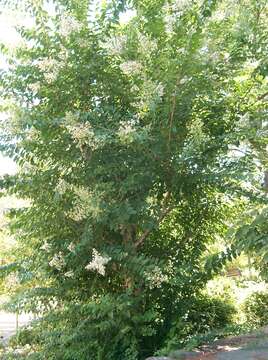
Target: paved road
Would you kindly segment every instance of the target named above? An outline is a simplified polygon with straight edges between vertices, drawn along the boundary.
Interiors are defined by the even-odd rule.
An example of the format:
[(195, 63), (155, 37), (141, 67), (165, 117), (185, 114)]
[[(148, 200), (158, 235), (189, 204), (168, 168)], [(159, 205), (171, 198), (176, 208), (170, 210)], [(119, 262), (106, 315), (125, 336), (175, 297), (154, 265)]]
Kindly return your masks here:
[[(11, 336), (16, 333), (16, 316), (17, 315), (4, 312), (0, 312), (0, 334), (1, 338), (5, 341)], [(21, 327), (27, 324), (30, 320), (30, 316), (28, 315), (23, 314), (18, 316), (20, 317), (18, 318), (19, 322), (19, 327)]]

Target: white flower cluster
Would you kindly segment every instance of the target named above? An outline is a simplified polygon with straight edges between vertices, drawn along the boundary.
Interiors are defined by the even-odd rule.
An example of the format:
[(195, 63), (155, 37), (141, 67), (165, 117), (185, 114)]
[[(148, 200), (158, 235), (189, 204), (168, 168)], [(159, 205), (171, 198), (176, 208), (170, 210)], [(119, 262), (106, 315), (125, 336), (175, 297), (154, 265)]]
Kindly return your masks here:
[(40, 249), (46, 251), (44, 252), (49, 252), (51, 249), (51, 244), (46, 241), (44, 243), (40, 248)]
[(177, 21), (178, 21), (179, 17), (180, 14), (183, 10), (190, 2), (190, 0), (177, 0), (170, 4), (166, 3), (164, 7), (164, 10), (166, 14), (165, 17), (165, 28), (168, 33), (172, 32)]
[(56, 80), (61, 65), (56, 59), (48, 58), (44, 58), (38, 62), (38, 68), (43, 72), (45, 79), (48, 83), (51, 83)]
[(80, 186), (78, 187), (74, 187), (75, 194), (82, 200), (86, 200), (90, 198), (91, 196), (91, 194), (89, 190), (84, 186)]
[[(7, 354), (7, 355), (9, 358), (8, 354), (12, 354), (12, 356), (16, 356), (14, 357), (19, 358), (23, 355), (23, 357), (27, 356), (27, 357), (32, 354), (34, 354), (34, 351), (29, 344), (26, 344), (22, 346), (16, 346), (15, 350), (14, 347), (10, 346), (11, 347), (5, 347), (4, 352), (0, 351), (0, 355), (1, 355)], [(3, 360), (5, 358), (7, 358), (1, 356)]]
[(89, 40), (87, 39), (82, 38), (78, 38), (77, 40), (77, 44), (82, 48), (87, 48), (89, 45)]
[(74, 276), (74, 272), (71, 270), (67, 272), (63, 275), (68, 278), (73, 278)]
[(252, 72), (260, 65), (260, 61), (256, 60), (257, 61), (246, 61), (244, 64), (244, 69), (250, 71), (248, 72)]
[(5, 285), (7, 288), (12, 290), (12, 288), (19, 284), (19, 280), (16, 273), (11, 273), (6, 277), (5, 281)]
[(40, 91), (40, 83), (38, 82), (34, 82), (36, 83), (32, 83), (28, 84), (28, 87), (31, 92), (35, 94), (38, 93), (39, 89)]
[(62, 195), (67, 192), (68, 189), (70, 189), (70, 184), (63, 179), (61, 179), (63, 178), (59, 179), (58, 183), (55, 188), (55, 190), (58, 194)]
[(127, 75), (137, 74), (141, 72), (142, 68), (142, 64), (140, 62), (132, 60), (131, 60), (124, 62), (120, 64), (120, 68), (123, 73)]
[(68, 216), (73, 220), (77, 222), (79, 222), (83, 220), (87, 217), (87, 212), (84, 206), (80, 204), (76, 204), (74, 208), (70, 211), (68, 212)]
[(57, 270), (61, 270), (65, 265), (66, 264), (65, 261), (63, 253), (60, 251), (59, 253), (54, 255), (52, 259), (49, 261), (49, 265), (52, 267), (56, 268)]
[(72, 241), (68, 246), (67, 248), (69, 251), (74, 253), (75, 251), (76, 246), (75, 245)]
[(151, 38), (147, 35), (147, 36), (142, 33), (139, 32), (137, 35), (139, 44), (139, 48), (138, 49), (139, 53), (146, 55), (150, 54), (149, 55), (149, 57), (151, 53), (157, 49), (157, 42), (156, 40)]
[(125, 36), (115, 36), (111, 38), (109, 38), (104, 44), (103, 42), (103, 47), (107, 50), (110, 55), (120, 55), (126, 46), (127, 41), (127, 37)]
[(68, 49), (64, 46), (61, 43), (60, 47), (60, 51), (57, 54), (57, 59), (58, 57), (60, 61), (65, 62), (66, 62), (66, 61), (68, 58)]
[(93, 257), (91, 262), (85, 266), (85, 269), (95, 271), (104, 276), (105, 274), (105, 266), (111, 259), (110, 257), (104, 256), (99, 253), (94, 247), (93, 249)]
[(91, 129), (91, 127), (89, 123), (81, 123), (74, 126), (67, 126), (67, 128), (70, 133), (76, 142), (82, 143), (86, 141), (92, 134)]
[(128, 136), (134, 133), (135, 131), (135, 121), (123, 121), (125, 122), (120, 122), (120, 124), (118, 132), (119, 138), (123, 139)]
[(154, 90), (155, 95), (159, 98), (162, 98), (164, 95), (164, 86), (160, 83), (158, 83), (155, 88), (155, 92)]
[(173, 10), (177, 11), (181, 10), (191, 2), (190, 0), (177, 0), (173, 3), (172, 8), (173, 6)]
[(66, 37), (67, 37), (73, 32), (79, 31), (81, 28), (81, 23), (80, 23), (70, 15), (63, 15), (60, 21), (60, 29), (59, 31), (61, 36)]
[(149, 284), (149, 289), (160, 288), (163, 282), (168, 282), (169, 279), (167, 275), (163, 274), (161, 269), (159, 268), (161, 267), (156, 266), (151, 272), (147, 272), (145, 273), (145, 277)]
[(33, 126), (32, 129), (31, 127), (27, 133), (27, 139), (31, 141), (37, 141), (39, 139), (41, 132), (35, 128)]
[(80, 143), (85, 143), (94, 137), (94, 133), (90, 124), (91, 123), (81, 123), (79, 119), (79, 115), (78, 114), (74, 114), (71, 112), (67, 112), (65, 115), (65, 122), (64, 126), (65, 126), (69, 133), (77, 143), (82, 144)]
[(164, 19), (165, 23), (165, 30), (167, 33), (171, 33), (173, 30), (177, 20), (177, 15), (173, 13), (169, 13), (167, 14), (166, 14)]

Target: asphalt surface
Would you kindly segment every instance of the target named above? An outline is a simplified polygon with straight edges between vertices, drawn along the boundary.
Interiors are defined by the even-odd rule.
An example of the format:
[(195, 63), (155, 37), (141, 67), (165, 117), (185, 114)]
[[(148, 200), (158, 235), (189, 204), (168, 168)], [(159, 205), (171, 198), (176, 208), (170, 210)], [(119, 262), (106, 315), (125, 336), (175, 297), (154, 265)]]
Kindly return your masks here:
[[(16, 333), (16, 315), (14, 314), (4, 312), (0, 312), (0, 336), (3, 342), (6, 342), (10, 337)], [(19, 327), (21, 327), (27, 324), (30, 320), (30, 319), (29, 315), (24, 314), (20, 314), (18, 318), (19, 322), (18, 323)]]

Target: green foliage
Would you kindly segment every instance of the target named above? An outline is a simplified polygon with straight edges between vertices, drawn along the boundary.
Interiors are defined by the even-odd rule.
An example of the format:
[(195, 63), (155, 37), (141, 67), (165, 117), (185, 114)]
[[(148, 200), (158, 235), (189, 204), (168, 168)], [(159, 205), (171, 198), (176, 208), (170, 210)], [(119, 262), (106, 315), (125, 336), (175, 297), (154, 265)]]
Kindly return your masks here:
[(207, 283), (206, 290), (206, 294), (209, 296), (229, 302), (235, 304), (237, 301), (236, 295), (239, 290), (238, 287), (236, 280), (232, 278), (224, 276), (220, 276), (216, 277)]
[[(232, 243), (223, 253), (206, 258), (207, 248), (217, 240), (225, 237), (231, 220), (237, 216), (233, 203), (242, 197), (256, 200), (263, 196), (257, 179), (258, 165), (251, 150), (239, 157), (231, 152), (237, 151), (258, 134), (263, 118), (257, 114), (264, 110), (261, 96), (265, 92), (264, 39), (267, 31), (266, 20), (261, 14), (267, 10), (265, 3), (249, 0), (237, 3), (200, 0), (194, 2), (153, 0), (143, 1), (107, 1), (102, 7), (92, 10), (93, 3), (85, 0), (58, 0), (49, 9), (40, 2), (24, 1), (35, 23), (34, 28), (17, 27), (25, 43), (7, 56), (9, 67), (1, 72), (1, 92), (4, 110), (10, 115), (1, 132), (1, 149), (16, 160), (20, 167), (17, 175), (2, 179), (1, 186), (20, 198), (29, 200), (30, 205), (12, 212), (11, 231), (17, 242), (14, 250), (17, 284), (11, 305), (38, 314), (41, 319), (34, 324), (39, 336), (33, 338), (33, 352), (28, 359), (99, 359), (142, 359), (174, 340), (181, 344), (194, 334), (229, 323), (231, 306), (213, 300), (199, 299), (199, 295), (208, 280), (236, 255), (237, 249)], [(132, 10), (133, 18), (123, 25), (119, 17), (127, 8)], [(255, 126), (249, 127), (246, 119), (253, 117)], [(209, 314), (208, 307), (214, 310)]]
[(268, 307), (268, 293), (266, 292), (256, 292), (251, 295), (246, 301), (244, 305), (244, 309), (246, 316), (247, 321), (251, 324), (257, 328), (268, 324), (267, 305)]
[[(231, 336), (237, 336), (239, 335), (248, 333), (252, 328), (252, 327), (246, 324), (232, 324), (219, 329), (214, 329), (205, 333), (201, 334), (198, 334), (191, 337), (184, 347), (185, 349), (192, 350), (200, 347), (206, 345), (213, 344), (213, 342), (219, 339)], [(172, 358), (176, 358), (176, 353), (177, 352), (173, 351), (169, 354)]]
[(11, 337), (8, 343), (9, 346), (12, 347), (14, 346), (15, 347), (19, 344), (23, 346), (26, 346), (32, 342), (33, 342), (33, 339), (37, 340), (36, 337), (36, 335), (32, 329), (28, 328), (22, 328), (18, 330), (16, 334)]
[(245, 220), (244, 218), (244, 223), (240, 223), (235, 233), (235, 240), (238, 248), (242, 249), (250, 256), (254, 255), (253, 260), (255, 267), (259, 269), (262, 277), (266, 279), (268, 275), (267, 271), (268, 253), (267, 243), (268, 237), (267, 218), (268, 214), (268, 210), (266, 206), (258, 207), (250, 210), (247, 216)]
[(223, 332), (223, 329), (234, 324), (234, 319), (236, 312), (234, 305), (230, 302), (216, 298), (201, 296), (203, 297), (198, 297), (191, 302), (187, 302), (187, 309), (185, 313), (181, 312), (174, 323), (167, 337), (165, 347), (161, 350), (161, 354), (167, 354), (171, 351), (182, 348), (186, 348), (191, 349), (200, 345), (203, 341), (207, 341), (209, 337), (213, 337), (217, 333)]
[[(58, 359), (87, 359), (89, 354), (95, 354), (96, 359), (101, 359), (106, 357), (108, 352), (112, 358), (123, 359), (137, 359), (139, 348), (139, 343), (143, 337), (150, 336), (153, 332), (150, 324), (154, 322), (155, 316), (153, 311), (148, 310), (142, 314), (139, 309), (140, 304), (136, 304), (136, 299), (131, 299), (129, 296), (125, 295), (117, 298), (111, 296), (107, 296), (100, 299), (98, 306), (93, 301), (82, 304), (72, 304), (66, 305), (63, 309), (53, 310), (29, 330), (23, 330), (16, 340), (21, 345), (25, 345), (30, 338), (29, 344), (34, 341), (37, 346), (35, 353), (27, 358), (40, 359), (45, 358)], [(42, 344), (42, 352), (37, 351)]]

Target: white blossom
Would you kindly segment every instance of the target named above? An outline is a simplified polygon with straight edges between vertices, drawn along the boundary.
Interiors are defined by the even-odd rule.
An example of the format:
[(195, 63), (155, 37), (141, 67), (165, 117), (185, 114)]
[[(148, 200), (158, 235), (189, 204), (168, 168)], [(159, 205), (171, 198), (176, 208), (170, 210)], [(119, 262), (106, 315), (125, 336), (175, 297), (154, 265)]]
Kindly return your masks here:
[(36, 83), (32, 83), (28, 84), (28, 88), (31, 89), (29, 90), (36, 94), (40, 89), (40, 83), (38, 82), (34, 82)]
[(135, 124), (133, 122), (129, 121), (125, 122), (120, 122), (119, 130), (118, 131), (119, 137), (123, 138), (124, 137), (134, 133), (135, 131)]
[(75, 186), (74, 189), (75, 194), (82, 200), (86, 200), (90, 198), (91, 196), (91, 194), (87, 187), (83, 186)]
[(111, 38), (109, 38), (104, 44), (103, 42), (103, 47), (107, 50), (110, 55), (120, 55), (126, 46), (127, 41), (127, 37), (122, 35), (123, 36), (115, 36)]
[(70, 185), (63, 179), (59, 179), (58, 184), (57, 184), (55, 189), (57, 193), (60, 193), (58, 194), (63, 195), (70, 187)]
[(46, 241), (44, 243), (40, 248), (40, 249), (45, 251), (48, 252), (51, 250), (51, 244)]
[(176, 10), (178, 11), (181, 10), (185, 7), (190, 3), (190, 0), (177, 0), (172, 4), (173, 10), (177, 11)]
[(182, 85), (190, 81), (191, 81), (192, 78), (190, 77), (184, 76), (186, 77), (184, 77), (178, 82)]
[(39, 139), (40, 135), (40, 131), (33, 127), (32, 128), (31, 127), (27, 133), (27, 139), (31, 141), (35, 141)]
[(90, 263), (85, 266), (85, 269), (95, 271), (104, 276), (105, 274), (105, 266), (111, 259), (110, 257), (104, 256), (99, 253), (94, 247), (93, 249), (93, 257)]
[(84, 143), (94, 137), (94, 133), (91, 126), (89, 122), (85, 123), (81, 123), (79, 118), (79, 114), (75, 114), (71, 112), (67, 112), (65, 115), (65, 123), (64, 125), (70, 134), (77, 143)]
[(120, 68), (124, 74), (128, 75), (140, 73), (142, 69), (142, 64), (137, 61), (131, 60), (125, 62), (120, 64)]
[(59, 253), (55, 254), (51, 260), (50, 259), (49, 264), (51, 267), (55, 267), (57, 270), (61, 270), (65, 265), (65, 261), (63, 253), (60, 251)]
[(50, 58), (43, 58), (43, 59), (38, 61), (38, 67), (41, 71), (45, 72), (54, 68), (58, 66), (58, 61), (56, 59)]
[(157, 49), (157, 42), (156, 40), (149, 37), (149, 36), (142, 33), (138, 32), (137, 37), (138, 37), (139, 45), (138, 51), (141, 53), (149, 55), (154, 51)]
[(163, 283), (168, 281), (168, 276), (162, 273), (162, 269), (161, 271), (160, 267), (156, 266), (151, 272), (147, 272), (145, 273), (145, 277), (149, 284), (149, 288), (151, 289), (156, 288), (160, 288), (162, 284)]
[(254, 61), (246, 61), (244, 65), (244, 69), (245, 68), (249, 70), (253, 71), (260, 65), (260, 61), (256, 60)]
[(74, 272), (71, 270), (67, 272), (63, 275), (68, 278), (73, 278), (74, 276)]
[(79, 142), (84, 140), (87, 139), (90, 133), (91, 127), (89, 123), (80, 123), (82, 124), (77, 124), (76, 126), (68, 128), (72, 136), (75, 140)]
[(80, 38), (77, 39), (77, 44), (82, 48), (87, 48), (89, 46), (89, 42), (88, 39)]
[(75, 248), (76, 248), (75, 244), (72, 242), (67, 246), (69, 247), (67, 247), (70, 252), (75, 252)]
[(166, 3), (164, 7), (165, 15), (164, 19), (165, 21), (165, 28), (168, 33), (172, 32), (177, 21), (178, 21), (180, 14), (182, 14), (185, 8), (190, 2), (190, 0), (178, 0), (173, 2), (170, 4)]
[(56, 80), (61, 64), (56, 59), (50, 58), (45, 58), (41, 60), (39, 60), (37, 65), (39, 69), (43, 72), (45, 79), (48, 83), (51, 83)]
[(83, 204), (79, 203), (77, 204), (76, 204), (72, 210), (68, 212), (68, 216), (73, 220), (77, 222), (79, 222), (87, 218), (87, 210), (85, 206)]
[(61, 17), (60, 23), (60, 27), (59, 31), (62, 37), (67, 37), (73, 32), (79, 31), (81, 28), (81, 24), (74, 18), (68, 15), (65, 15)]
[(164, 86), (160, 83), (158, 84), (157, 85), (155, 89), (155, 94), (158, 98), (162, 98), (164, 94)]
[(173, 30), (177, 20), (177, 15), (174, 13), (169, 13), (171, 14), (166, 14), (164, 18), (165, 24), (165, 29), (167, 33), (171, 33)]
[(215, 11), (212, 16), (211, 19), (211, 20), (216, 21), (221, 21), (225, 19), (226, 17), (226, 12), (224, 10), (220, 9), (216, 11)]
[(5, 282), (7, 288), (13, 290), (11, 289), (19, 284), (19, 280), (17, 274), (15, 273), (11, 273), (6, 277)]
[(61, 60), (59, 61), (65, 62), (66, 62), (66, 61), (68, 57), (68, 49), (61, 44), (60, 46), (60, 50), (57, 55), (57, 57)]

